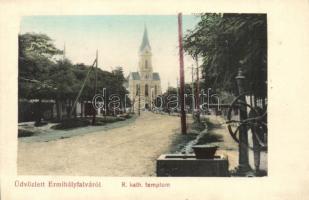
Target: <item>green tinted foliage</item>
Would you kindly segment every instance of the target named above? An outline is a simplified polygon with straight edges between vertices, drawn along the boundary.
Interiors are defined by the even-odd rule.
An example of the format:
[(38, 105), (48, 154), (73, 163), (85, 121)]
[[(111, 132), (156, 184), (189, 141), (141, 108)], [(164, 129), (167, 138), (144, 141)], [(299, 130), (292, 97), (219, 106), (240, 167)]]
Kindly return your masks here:
[[(94, 89), (95, 77), (95, 69), (82, 63), (73, 65), (69, 59), (57, 59), (57, 55), (61, 55), (62, 51), (58, 50), (47, 35), (43, 34), (28, 33), (19, 35), (19, 98), (36, 99), (74, 100), (82, 87), (88, 72), (90, 70), (88, 79), (85, 83), (84, 89), (79, 100), (92, 100), (95, 93)], [(111, 72), (104, 71), (99, 68), (97, 70), (97, 92), (101, 92), (103, 88), (107, 88), (108, 92), (124, 96), (127, 92), (123, 85), (125, 79), (123, 75), (123, 71), (121, 67), (118, 67)]]
[(47, 35), (43, 34), (27, 33), (18, 36), (19, 48), (19, 96), (22, 98), (34, 99), (37, 98), (41, 99), (42, 98), (51, 99), (54, 95), (55, 90), (53, 87), (53, 85), (49, 79), (50, 70), (55, 66), (55, 62), (53, 60), (54, 56), (61, 54), (61, 51), (56, 48), (53, 44), (51, 39)]
[(199, 23), (195, 28), (187, 33), (184, 39), (184, 47), (186, 52), (194, 58), (198, 57), (202, 58), (202, 68), (203, 74), (206, 79), (203, 87), (210, 87), (216, 90), (232, 92), (237, 94), (235, 79), (239, 66), (242, 68), (246, 77), (246, 90), (259, 97), (265, 97), (267, 89), (267, 28), (266, 15), (262, 14), (203, 14)]

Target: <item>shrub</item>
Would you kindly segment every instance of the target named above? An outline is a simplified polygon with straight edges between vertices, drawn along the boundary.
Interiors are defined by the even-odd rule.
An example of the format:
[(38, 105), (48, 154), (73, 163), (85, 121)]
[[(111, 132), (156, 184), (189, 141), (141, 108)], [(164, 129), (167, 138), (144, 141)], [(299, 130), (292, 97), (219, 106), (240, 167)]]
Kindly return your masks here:
[(34, 135), (35, 132), (33, 131), (22, 129), (18, 129), (18, 137), (29, 137), (33, 135)]
[(36, 121), (34, 125), (34, 126), (38, 127), (43, 126), (49, 124), (47, 122), (43, 121)]
[(67, 119), (63, 120), (60, 124), (55, 125), (51, 127), (52, 129), (61, 130), (70, 129), (80, 127), (84, 127), (90, 125), (90, 121), (88, 119), (82, 118), (73, 118), (71, 119)]
[(221, 142), (223, 141), (223, 137), (221, 135), (215, 134), (211, 132), (208, 133), (204, 135), (202, 135), (204, 136), (200, 138), (197, 144), (199, 145), (204, 144), (208, 144), (217, 142)]
[(118, 117), (125, 118), (126, 119), (130, 119), (132, 116), (130, 114), (126, 113), (124, 114), (118, 115)]

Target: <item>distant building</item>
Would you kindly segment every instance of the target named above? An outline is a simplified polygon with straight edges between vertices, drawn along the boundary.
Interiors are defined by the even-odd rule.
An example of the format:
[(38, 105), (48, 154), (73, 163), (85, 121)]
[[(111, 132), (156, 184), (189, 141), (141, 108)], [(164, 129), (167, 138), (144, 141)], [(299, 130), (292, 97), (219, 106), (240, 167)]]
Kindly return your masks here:
[(140, 91), (141, 107), (147, 109), (151, 108), (152, 103), (155, 98), (159, 95), (161, 95), (161, 82), (159, 73), (153, 72), (151, 47), (148, 38), (147, 28), (145, 27), (143, 38), (139, 51), (139, 72), (131, 72), (128, 77), (126, 86), (129, 93), (129, 97), (134, 104), (134, 108), (136, 111), (139, 97), (139, 93)]

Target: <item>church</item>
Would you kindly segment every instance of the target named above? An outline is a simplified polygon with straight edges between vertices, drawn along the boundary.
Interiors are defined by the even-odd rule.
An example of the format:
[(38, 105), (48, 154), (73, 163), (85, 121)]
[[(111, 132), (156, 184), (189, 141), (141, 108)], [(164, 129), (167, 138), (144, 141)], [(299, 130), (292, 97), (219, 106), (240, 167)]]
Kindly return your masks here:
[(145, 25), (145, 27), (142, 42), (139, 49), (139, 53), (138, 72), (131, 72), (127, 78), (127, 82), (126, 87), (129, 92), (129, 97), (131, 101), (134, 105), (134, 110), (138, 109), (138, 102), (140, 98), (141, 105), (140, 103), (141, 108), (151, 109), (153, 101), (158, 95), (161, 95), (161, 82), (159, 73), (153, 72), (152, 59), (152, 54), (151, 47), (149, 42), (147, 29)]

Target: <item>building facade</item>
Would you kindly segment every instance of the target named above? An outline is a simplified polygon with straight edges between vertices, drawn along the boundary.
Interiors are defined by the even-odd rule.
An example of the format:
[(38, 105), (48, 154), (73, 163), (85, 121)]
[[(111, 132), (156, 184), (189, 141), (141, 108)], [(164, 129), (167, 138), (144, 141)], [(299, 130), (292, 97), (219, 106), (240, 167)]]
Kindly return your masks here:
[(129, 97), (132, 103), (134, 103), (134, 110), (138, 109), (138, 104), (140, 100), (140, 108), (144, 108), (148, 109), (152, 108), (152, 104), (154, 99), (159, 95), (161, 95), (161, 82), (159, 73), (153, 71), (152, 58), (152, 54), (151, 47), (149, 42), (147, 28), (145, 27), (144, 33), (141, 45), (139, 51), (138, 72), (131, 72), (127, 79), (127, 89), (129, 92)]

